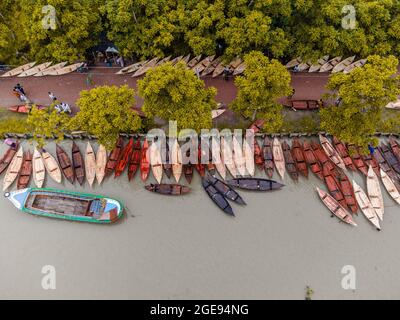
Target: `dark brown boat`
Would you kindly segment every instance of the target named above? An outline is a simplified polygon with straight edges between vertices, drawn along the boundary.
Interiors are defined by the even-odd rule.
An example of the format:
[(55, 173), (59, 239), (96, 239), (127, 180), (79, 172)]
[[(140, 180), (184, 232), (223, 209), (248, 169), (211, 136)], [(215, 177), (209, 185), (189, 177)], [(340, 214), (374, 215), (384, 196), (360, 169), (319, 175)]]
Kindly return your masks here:
[(348, 207), (351, 211), (352, 213), (357, 214), (358, 209), (358, 205), (355, 197), (354, 190), (352, 184), (347, 176), (342, 172), (340, 172), (337, 177), (337, 179), (339, 182), (340, 188), (344, 196), (346, 203)]
[[(189, 163), (183, 165), (183, 172), (188, 183), (190, 184), (192, 180), (193, 176), (193, 170), (194, 172), (193, 165), (193, 164), (189, 162)], [(186, 152), (186, 155), (189, 160), (190, 154), (190, 149), (189, 148)]]
[(379, 148), (383, 156), (387, 162), (397, 174), (400, 174), (400, 163), (395, 155), (389, 146), (383, 143), (381, 143), (381, 145), (377, 148)]
[(214, 176), (216, 172), (215, 164), (213, 163), (212, 154), (212, 149), (211, 151), (209, 140), (207, 140), (206, 143), (206, 148), (208, 148), (209, 152), (209, 161), (207, 165), (206, 163), (206, 167), (210, 175)]
[(380, 148), (376, 148), (373, 154), (374, 157), (378, 163), (380, 168), (390, 177), (398, 190), (400, 190), (400, 184), (398, 176), (393, 170), (391, 166), (388, 164), (383, 155)]
[(283, 187), (284, 185), (280, 183), (273, 180), (268, 179), (254, 178), (237, 178), (227, 181), (227, 182), (230, 186), (239, 188), (247, 190), (258, 191), (268, 191), (277, 190)]
[(368, 169), (364, 161), (359, 149), (356, 145), (352, 144), (348, 144), (348, 148), (350, 157), (351, 157), (356, 168), (362, 173), (366, 176), (368, 175)]
[(17, 189), (23, 189), (28, 187), (29, 183), (32, 173), (32, 155), (30, 151), (26, 151), (24, 154), (24, 160), (18, 177), (17, 184)]
[(77, 143), (73, 142), (72, 147), (72, 163), (76, 178), (80, 185), (82, 185), (84, 181), (85, 177), (85, 169), (84, 160), (79, 148), (76, 144)]
[(204, 189), (212, 201), (222, 210), (226, 213), (230, 215), (234, 216), (234, 213), (231, 206), (230, 205), (223, 195), (215, 188), (209, 180), (203, 177), (202, 180), (202, 185)]
[(337, 172), (336, 169), (332, 170), (329, 165), (325, 165), (324, 164), (323, 169), (324, 180), (329, 192), (334, 198), (337, 201), (346, 209), (348, 209), (347, 203), (341, 190), (340, 185), (336, 177)]
[(0, 174), (7, 168), (17, 151), (19, 146), (19, 142), (16, 142), (16, 145), (13, 147), (9, 147), (3, 156), (0, 160)]
[(254, 162), (261, 171), (264, 169), (264, 160), (263, 153), (258, 143), (256, 138), (254, 136)]
[(389, 138), (389, 142), (391, 149), (393, 153), (396, 157), (399, 162), (400, 160), (400, 146), (399, 144), (393, 136), (390, 136)]
[(378, 163), (376, 159), (373, 157), (371, 153), (364, 155), (360, 152), (362, 158), (367, 167), (371, 165), (376, 175), (379, 177), (381, 176), (380, 172), (380, 168)]
[(310, 166), (311, 171), (319, 178), (323, 181), (324, 181), (324, 179), (322, 171), (322, 166), (321, 164), (314, 154), (311, 145), (308, 141), (304, 141), (303, 144), (303, 152), (306, 163)]
[(328, 157), (322, 147), (318, 142), (313, 141), (312, 143), (311, 141), (311, 146), (313, 153), (323, 168), (326, 166), (327, 167), (331, 170), (333, 170), (335, 169), (335, 165)]
[(271, 178), (273, 177), (274, 169), (273, 153), (272, 144), (272, 139), (267, 136), (264, 137), (263, 148), (264, 168), (267, 176)]
[(129, 162), (133, 149), (133, 138), (130, 138), (129, 142), (128, 143), (122, 150), (116, 167), (115, 168), (115, 173), (114, 177), (117, 177), (121, 175), (125, 169)]
[(212, 176), (208, 176), (207, 179), (224, 197), (239, 204), (245, 205), (246, 204), (239, 194), (227, 184), (220, 180)]
[(151, 184), (145, 186), (145, 189), (149, 191), (165, 195), (183, 195), (188, 193), (192, 190), (189, 187), (177, 184)]
[(347, 148), (346, 145), (334, 136), (333, 139), (333, 144), (336, 150), (342, 159), (346, 167), (347, 168), (353, 171), (356, 171), (356, 168), (350, 156)]
[(141, 154), (141, 145), (139, 137), (135, 142), (133, 146), (132, 156), (131, 157), (128, 168), (128, 177), (129, 181), (133, 178), (139, 168), (140, 164)]
[(116, 145), (114, 149), (112, 151), (107, 161), (105, 172), (106, 176), (111, 174), (115, 169), (119, 160), (123, 146), (123, 138), (121, 137), (119, 137), (116, 143)]
[(295, 138), (292, 143), (292, 148), (291, 150), (293, 159), (295, 162), (296, 167), (298, 172), (302, 174), (304, 177), (308, 178), (308, 169), (307, 165), (303, 151), (302, 146), (298, 138)]
[(281, 145), (282, 145), (282, 148), (285, 160), (285, 165), (288, 172), (292, 179), (296, 182), (298, 181), (299, 175), (296, 167), (295, 162), (292, 156), (290, 147), (286, 141), (283, 141)]
[(197, 171), (201, 177), (204, 177), (205, 175), (205, 166), (202, 162), (202, 155), (201, 144), (199, 141), (198, 148), (198, 161), (196, 165), (195, 166)]
[(170, 161), (170, 153), (168, 141), (165, 141), (165, 144), (161, 144), (163, 145), (161, 149), (161, 155), (163, 163), (163, 168), (165, 173), (168, 178), (171, 178), (172, 172), (172, 165)]
[(64, 149), (57, 144), (56, 145), (56, 153), (57, 157), (61, 170), (63, 173), (66, 179), (72, 184), (74, 183), (75, 178), (74, 171), (72, 165), (71, 159), (68, 156)]

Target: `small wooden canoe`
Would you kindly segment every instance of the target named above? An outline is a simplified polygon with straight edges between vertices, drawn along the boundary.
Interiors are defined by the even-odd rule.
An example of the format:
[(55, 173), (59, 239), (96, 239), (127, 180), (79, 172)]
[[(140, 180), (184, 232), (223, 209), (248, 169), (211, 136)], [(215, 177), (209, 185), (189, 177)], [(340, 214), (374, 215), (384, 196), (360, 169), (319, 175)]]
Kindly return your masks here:
[[(254, 138), (254, 161), (256, 165), (259, 169), (260, 171), (264, 170), (264, 161), (263, 152), (256, 138)], [(272, 153), (272, 148), (271, 151)]]
[(148, 142), (145, 138), (141, 152), (141, 156), (140, 167), (141, 177), (142, 181), (146, 181), (149, 175), (150, 171), (150, 166), (149, 149)]
[(296, 167), (298, 172), (304, 176), (304, 177), (308, 178), (308, 169), (307, 165), (303, 151), (302, 146), (298, 138), (295, 138), (292, 143), (292, 146), (291, 150), (293, 159), (295, 162)]
[(400, 204), (400, 195), (399, 191), (396, 187), (392, 179), (381, 169), (380, 168), (380, 172), (382, 180), (382, 181), (387, 191), (392, 198), (399, 204)]
[(186, 179), (189, 184), (191, 183), (193, 176), (194, 171), (193, 166), (193, 164), (189, 163), (185, 164), (183, 164), (183, 172)]
[(167, 140), (166, 139), (164, 143), (162, 143), (161, 152), (162, 161), (163, 165), (163, 169), (168, 179), (170, 179), (172, 174), (172, 165), (170, 159), (170, 152), (169, 145)]
[(63, 68), (67, 63), (66, 61), (54, 65), (47, 68), (34, 74), (33, 76), (37, 77), (41, 76), (45, 76), (54, 71)]
[(347, 210), (348, 208), (347, 203), (341, 190), (339, 182), (336, 177), (336, 175), (335, 168), (333, 171), (330, 166), (326, 165), (323, 165), (323, 170), (324, 180), (327, 187), (330, 193), (335, 199), (337, 201)]
[(245, 63), (243, 62), (234, 70), (233, 75), (234, 76), (240, 75), (245, 71), (246, 67)]
[(188, 193), (192, 190), (189, 187), (178, 184), (151, 184), (145, 186), (145, 189), (149, 191), (165, 195), (183, 195)]
[(99, 145), (96, 155), (96, 165), (95, 174), (97, 182), (100, 185), (103, 180), (105, 176), (105, 170), (107, 162), (107, 153), (106, 149), (103, 145)]
[(21, 170), (20, 171), (17, 182), (17, 189), (22, 189), (28, 187), (32, 173), (32, 154), (29, 150), (24, 153), (23, 159), (24, 158)]
[(380, 167), (392, 180), (398, 190), (400, 190), (400, 183), (398, 177), (398, 176), (387, 162), (383, 156), (383, 154), (381, 152), (380, 148), (376, 148), (374, 153), (373, 154), (374, 157), (377, 161)]
[(215, 55), (213, 55), (205, 58), (192, 68), (193, 71), (200, 73), (210, 65), (214, 59)]
[(22, 146), (21, 146), (11, 161), (11, 162), (7, 169), (3, 182), (3, 191), (4, 191), (10, 187), (17, 177), (22, 167), (24, 160), (23, 154), (23, 150)]
[(210, 74), (214, 71), (221, 61), (221, 57), (219, 57), (215, 59), (202, 71), (201, 76), (206, 76)]
[(337, 179), (339, 183), (339, 185), (345, 199), (347, 206), (353, 214), (357, 214), (358, 210), (358, 206), (354, 193), (353, 187), (350, 181), (347, 176), (347, 175), (340, 171), (337, 175)]
[(321, 135), (319, 135), (319, 139), (322, 146), (326, 154), (333, 163), (337, 166), (343, 170), (346, 170), (346, 167), (342, 159), (339, 154), (334, 148), (330, 141), (325, 137)]
[(177, 57), (176, 57), (171, 61), (170, 62), (172, 66), (173, 64), (173, 66), (177, 64), (178, 62), (182, 61), (183, 57), (182, 55)]
[(32, 68), (36, 63), (37, 62), (31, 62), (13, 69), (7, 72), (0, 76), (3, 77), (11, 77), (16, 76)]
[(72, 148), (72, 164), (74, 171), (76, 177), (80, 185), (82, 185), (84, 181), (85, 177), (85, 170), (84, 159), (77, 144), (73, 141)]
[(317, 159), (321, 165), (323, 168), (323, 166), (327, 166), (330, 167), (330, 171), (331, 170), (335, 169), (335, 165), (333, 163), (328, 157), (320, 144), (314, 141), (311, 142), (311, 147), (314, 154)]
[(242, 198), (238, 193), (227, 184), (220, 180), (214, 177), (208, 175), (207, 179), (210, 184), (215, 187), (215, 189), (219, 191), (226, 199), (230, 200), (242, 205), (246, 205), (245, 201)]
[(390, 136), (389, 139), (389, 144), (393, 154), (395, 155), (398, 161), (400, 161), (400, 146), (399, 144), (393, 136)]
[(306, 162), (310, 167), (311, 171), (319, 178), (324, 181), (324, 179), (322, 171), (322, 166), (321, 164), (315, 155), (312, 148), (310, 143), (308, 141), (304, 141), (302, 146), (303, 150), (304, 157)]
[(41, 155), (39, 151), (35, 148), (34, 150), (33, 157), (33, 177), (35, 184), (38, 188), (41, 188), (44, 182), (45, 178), (46, 171), (44, 163)]
[(234, 160), (232, 147), (231, 146), (229, 142), (231, 142), (224, 137), (221, 137), (220, 140), (221, 154), (221, 158), (226, 167), (232, 176), (232, 177), (236, 177), (239, 174)]
[(182, 174), (183, 169), (182, 162), (182, 156), (181, 149), (177, 140), (178, 139), (174, 139), (172, 142), (171, 153), (171, 159), (172, 169), (173, 175), (177, 183), (178, 183)]
[(288, 62), (285, 66), (288, 70), (289, 69), (293, 68), (297, 66), (301, 63), (302, 63), (302, 59), (299, 57), (297, 58), (296, 58)]
[(184, 56), (180, 61), (185, 63), (187, 65), (190, 59), (190, 55), (191, 56), (189, 53), (188, 55)]
[(74, 183), (75, 177), (71, 159), (70, 159), (65, 151), (62, 147), (57, 144), (56, 145), (56, 153), (59, 164), (61, 168), (61, 170), (67, 180), (72, 184)]
[(150, 147), (150, 152), (149, 154), (150, 158), (150, 162), (153, 175), (158, 183), (161, 183), (163, 171), (161, 154), (160, 149), (156, 142), (153, 142)]
[(225, 113), (227, 109), (219, 109), (215, 110), (211, 110), (211, 118), (214, 119), (220, 116), (224, 113)]
[(158, 59), (157, 57), (156, 57), (146, 63), (137, 70), (132, 76), (133, 77), (138, 77), (144, 74), (150, 69), (156, 66)]
[(222, 74), (225, 68), (225, 64), (221, 61), (215, 68), (212, 75), (212, 78), (214, 78)]
[(316, 64), (311, 65), (309, 69), (309, 73), (311, 73), (319, 71), (323, 65), (327, 63), (329, 59), (329, 55), (326, 55), (318, 60)]
[(290, 147), (286, 141), (283, 141), (282, 143), (282, 147), (285, 161), (285, 165), (288, 172), (292, 179), (296, 182), (298, 182), (299, 175), (296, 167), (295, 162), (292, 156)]
[(128, 172), (128, 177), (129, 181), (133, 178), (139, 168), (140, 164), (141, 152), (141, 145), (139, 137), (135, 142), (133, 146), (133, 149), (131, 158), (129, 163)]
[(205, 171), (206, 167), (204, 163), (202, 162), (206, 161), (209, 156), (206, 151), (207, 149), (202, 151), (201, 144), (200, 142), (198, 145), (198, 160), (195, 166), (197, 171), (201, 177), (204, 177), (205, 175)]
[[(245, 173), (249, 174), (250, 176), (254, 176), (255, 172), (255, 155), (254, 150), (245, 139), (243, 142), (243, 157), (245, 161)], [(255, 142), (255, 137), (254, 140)]]
[(338, 139), (334, 136), (332, 141), (335, 148), (340, 157), (343, 161), (346, 167), (347, 168), (353, 171), (356, 171), (356, 167), (354, 165), (352, 160), (350, 156), (347, 148), (344, 143), (343, 143)]
[(123, 138), (121, 137), (119, 137), (116, 143), (116, 145), (114, 149), (112, 151), (107, 161), (106, 168), (105, 170), (106, 176), (110, 175), (115, 169), (119, 161), (123, 146)]
[(9, 147), (0, 160), (0, 174), (7, 168), (17, 152), (19, 146), (19, 142), (18, 141), (14, 147)]
[(202, 185), (204, 189), (212, 201), (222, 210), (226, 213), (230, 215), (234, 216), (234, 212), (233, 212), (232, 208), (226, 199), (212, 184), (206, 177), (200, 179), (202, 179)]
[(352, 63), (352, 64), (346, 67), (343, 71), (344, 74), (348, 74), (349, 73), (355, 69), (361, 67), (365, 65), (367, 61), (367, 59), (361, 59), (357, 61)]
[(356, 198), (358, 203), (361, 210), (365, 216), (369, 221), (371, 223), (379, 230), (381, 229), (380, 226), (379, 219), (375, 210), (371, 202), (368, 197), (359, 185), (353, 180), (353, 186)]
[(284, 179), (285, 167), (285, 160), (282, 148), (282, 146), (279, 140), (275, 137), (273, 141), (273, 158), (275, 166), (278, 172), (282, 179), (283, 180)]
[(96, 159), (95, 154), (91, 145), (90, 142), (87, 142), (86, 150), (85, 155), (85, 165), (86, 179), (91, 187), (93, 183), (96, 176)]
[(35, 66), (34, 67), (19, 74), (17, 77), (26, 77), (31, 76), (35, 74), (48, 68), (52, 63), (53, 62), (46, 62), (39, 65)]
[(348, 58), (347, 58), (338, 64), (332, 69), (332, 73), (336, 73), (344, 71), (346, 68), (346, 67), (350, 66), (353, 62), (355, 58), (355, 56), (353, 56)]
[(148, 60), (144, 60), (144, 61), (137, 62), (128, 66), (123, 68), (117, 72), (116, 73), (116, 74), (121, 75), (130, 73), (135, 72), (140, 68), (146, 63), (148, 62)]
[(309, 61), (305, 62), (303, 62), (298, 65), (297, 68), (297, 72), (303, 72), (307, 71), (310, 67), (311, 66), (311, 62)]
[(71, 65), (65, 66), (59, 69), (53, 70), (52, 71), (46, 70), (44, 71), (45, 75), (57, 76), (60, 75), (68, 74), (73, 72), (80, 68), (83, 64), (81, 61), (80, 63), (76, 63)]
[(46, 168), (51, 178), (58, 183), (61, 183), (62, 178), (62, 174), (59, 166), (55, 158), (48, 152), (44, 149), (42, 147), (41, 152), (42, 158)]
[(129, 142), (128, 143), (124, 148), (121, 153), (120, 158), (115, 169), (115, 177), (117, 177), (121, 175), (125, 169), (129, 162), (133, 148), (133, 138), (130, 138)]
[(390, 147), (383, 143), (381, 143), (381, 145), (377, 148), (379, 148), (383, 156), (387, 162), (397, 174), (400, 174), (400, 162), (392, 151)]
[(212, 139), (211, 144), (211, 151), (212, 163), (213, 163), (221, 178), (224, 180), (226, 179), (226, 168), (224, 162), (223, 154), (223, 150), (221, 149), (221, 145), (216, 139)]
[(257, 178), (235, 178), (237, 179), (232, 179), (228, 181), (228, 184), (233, 187), (235, 187), (246, 190), (259, 191), (269, 191), (281, 189), (284, 185), (280, 183), (273, 180)]
[(168, 57), (163, 58), (157, 62), (156, 66), (160, 66), (170, 61), (171, 63), (173, 66), (176, 62), (180, 61), (178, 60), (175, 62), (175, 59), (180, 59), (183, 57), (181, 56), (172, 60), (171, 62), (170, 60), (171, 58), (171, 56), (166, 56)]
[(267, 136), (264, 137), (263, 146), (263, 150), (264, 166), (265, 172), (268, 177), (271, 178), (273, 177), (274, 167), (273, 151), (272, 144), (272, 139)]
[(322, 66), (321, 67), (319, 71), (320, 72), (328, 72), (332, 70), (337, 64), (339, 64), (342, 59), (341, 55), (330, 60)]
[(371, 166), (373, 169), (375, 173), (379, 178), (380, 176), (380, 169), (379, 165), (377, 161), (372, 155), (373, 154), (369, 153), (365, 155), (361, 154), (361, 152), (360, 152), (362, 159), (367, 167)]
[(368, 175), (368, 170), (365, 162), (364, 161), (362, 156), (358, 147), (353, 144), (348, 144), (348, 148), (350, 157), (351, 157), (353, 162), (355, 166), (360, 172), (366, 176)]
[[(33, 105), (31, 104), (25, 104), (23, 105), (14, 105), (7, 108), (9, 110), (7, 111), (18, 113), (26, 114), (30, 113), (31, 110)], [(39, 105), (35, 105), (36, 108), (40, 110), (46, 109), (49, 107), (47, 106)]]
[(351, 225), (356, 226), (358, 225), (354, 222), (352, 217), (350, 213), (338, 202), (330, 195), (326, 192), (317, 187), (317, 191), (320, 198), (325, 205), (332, 213), (334, 215), (340, 219), (341, 220)]
[(199, 55), (195, 57), (190, 60), (187, 64), (188, 68), (192, 69), (193, 67), (199, 63), (201, 59), (201, 55)]
[(371, 166), (370, 166), (368, 171), (367, 182), (367, 193), (373, 207), (374, 208), (377, 215), (380, 220), (383, 220), (384, 210), (384, 203), (382, 193), (380, 188), (379, 179), (375, 173)]

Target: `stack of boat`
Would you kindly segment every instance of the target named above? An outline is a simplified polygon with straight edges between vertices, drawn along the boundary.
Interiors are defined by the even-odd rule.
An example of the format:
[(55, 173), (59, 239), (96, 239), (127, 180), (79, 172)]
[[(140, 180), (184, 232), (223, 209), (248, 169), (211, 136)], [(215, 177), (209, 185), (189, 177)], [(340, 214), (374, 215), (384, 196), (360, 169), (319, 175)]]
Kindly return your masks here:
[(67, 62), (63, 62), (56, 64), (52, 65), (52, 62), (47, 62), (40, 64), (36, 64), (36, 62), (31, 62), (13, 69), (0, 76), (3, 77), (15, 77), (13, 76), (21, 77), (25, 77), (34, 76), (36, 77), (52, 75), (62, 75), (70, 73), (75, 71), (84, 64), (82, 63), (76, 63), (66, 66)]

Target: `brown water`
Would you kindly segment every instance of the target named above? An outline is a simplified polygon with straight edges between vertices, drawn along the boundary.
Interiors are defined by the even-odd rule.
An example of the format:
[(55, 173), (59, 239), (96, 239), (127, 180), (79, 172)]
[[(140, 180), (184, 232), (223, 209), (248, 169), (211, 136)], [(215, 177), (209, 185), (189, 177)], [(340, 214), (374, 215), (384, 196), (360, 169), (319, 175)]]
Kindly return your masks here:
[[(103, 194), (123, 201), (127, 208), (127, 215), (115, 225), (100, 225), (64, 221), (32, 216), (19, 211), (6, 199), (1, 196), (0, 249), (0, 298), (51, 298), (209, 299), (304, 299), (306, 285), (314, 289), (313, 299), (352, 299), (399, 298), (400, 286), (400, 240), (400, 210), (383, 189), (386, 210), (381, 232), (377, 232), (360, 213), (356, 220), (358, 227), (350, 227), (333, 218), (317, 197), (314, 186), (322, 184), (313, 176), (296, 184), (285, 178), (286, 187), (282, 191), (271, 193), (240, 192), (248, 205), (244, 207), (232, 205), (237, 217), (228, 217), (212, 203), (201, 187), (197, 173), (192, 182), (193, 193), (183, 197), (168, 197), (146, 192), (138, 174), (130, 184), (125, 173), (120, 179), (107, 178), (101, 187), (73, 186), (66, 181), (59, 185), (48, 179), (45, 186)], [(44, 290), (41, 285), (43, 275), (40, 271), (44, 265), (53, 265), (56, 270), (56, 290)], [(340, 270), (346, 265), (353, 265), (356, 270), (356, 290), (344, 290), (341, 285), (343, 275)], [(364, 187), (366, 181), (358, 174), (351, 175)], [(55, 145), (51, 142), (46, 148), (55, 156)], [(70, 150), (71, 142), (67, 141), (61, 144)], [(78, 141), (82, 151), (86, 142)], [(4, 152), (5, 146), (1, 145), (0, 152)]]

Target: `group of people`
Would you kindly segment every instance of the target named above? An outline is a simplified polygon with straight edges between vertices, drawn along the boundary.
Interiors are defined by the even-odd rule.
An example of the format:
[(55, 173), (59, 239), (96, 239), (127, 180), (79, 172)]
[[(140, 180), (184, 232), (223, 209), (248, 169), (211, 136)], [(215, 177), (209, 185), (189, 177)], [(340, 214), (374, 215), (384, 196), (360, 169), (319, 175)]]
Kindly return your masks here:
[(13, 91), (14, 95), (15, 95), (19, 98), (21, 102), (28, 103), (29, 103), (29, 99), (28, 99), (22, 86), (18, 83), (14, 86)]

